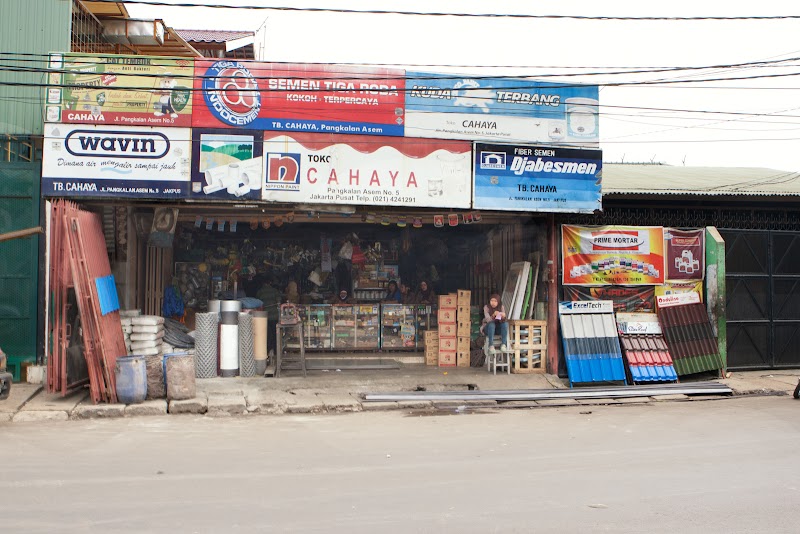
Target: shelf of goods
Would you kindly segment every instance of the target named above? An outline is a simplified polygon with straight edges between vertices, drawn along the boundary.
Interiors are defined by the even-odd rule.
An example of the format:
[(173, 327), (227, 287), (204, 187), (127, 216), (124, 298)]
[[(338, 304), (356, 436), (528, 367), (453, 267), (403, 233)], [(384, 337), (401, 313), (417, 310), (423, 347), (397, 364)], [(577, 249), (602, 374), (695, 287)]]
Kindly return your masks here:
[(381, 318), (381, 348), (385, 350), (400, 349), (408, 350), (417, 348), (417, 335), (415, 309), (414, 305), (392, 304), (383, 304)]
[(332, 348), (337, 349), (355, 350), (362, 349), (377, 349), (380, 345), (380, 306), (376, 304), (362, 305), (334, 305), (332, 315)]

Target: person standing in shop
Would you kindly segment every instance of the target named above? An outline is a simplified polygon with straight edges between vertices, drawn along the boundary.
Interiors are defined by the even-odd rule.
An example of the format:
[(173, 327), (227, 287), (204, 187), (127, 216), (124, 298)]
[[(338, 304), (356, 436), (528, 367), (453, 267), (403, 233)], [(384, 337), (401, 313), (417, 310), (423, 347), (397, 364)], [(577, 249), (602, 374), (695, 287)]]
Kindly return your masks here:
[(399, 289), (397, 282), (394, 280), (390, 280), (388, 284), (387, 293), (384, 299), (384, 303), (402, 303), (402, 295)]
[(482, 331), (487, 337), (488, 343), (490, 350), (493, 348), (493, 342), (496, 331), (499, 330), (501, 335), (501, 345), (500, 350), (503, 351), (507, 350), (508, 342), (508, 332), (509, 330), (506, 311), (501, 301), (500, 295), (496, 294), (492, 294), (488, 304), (484, 306), (484, 315)]
[(341, 305), (348, 304), (354, 304), (355, 300), (351, 297), (346, 289), (341, 289), (338, 294), (332, 297), (329, 302), (331, 304), (337, 304)]

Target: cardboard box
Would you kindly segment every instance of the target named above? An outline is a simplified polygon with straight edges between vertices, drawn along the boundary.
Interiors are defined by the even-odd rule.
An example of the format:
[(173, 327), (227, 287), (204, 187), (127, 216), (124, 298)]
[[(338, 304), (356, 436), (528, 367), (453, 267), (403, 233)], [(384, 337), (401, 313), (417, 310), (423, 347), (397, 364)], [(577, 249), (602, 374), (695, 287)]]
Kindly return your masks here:
[(427, 330), (425, 331), (424, 332), (424, 338), (426, 341), (433, 340), (438, 340), (439, 336), (439, 332), (436, 330)]
[(439, 348), (440, 352), (445, 351), (457, 351), (457, 337), (440, 337)]
[(456, 355), (457, 367), (470, 367), (470, 363), (471, 353), (468, 351), (458, 351)]
[(457, 355), (456, 351), (439, 351), (438, 366), (441, 367), (455, 367), (457, 364)]
[(438, 311), (438, 322), (441, 328), (441, 324), (456, 324), (456, 308), (448, 308), (444, 309), (440, 308)]
[(439, 308), (456, 308), (458, 304), (457, 303), (457, 294), (449, 294), (445, 295), (439, 295)]
[(462, 352), (470, 352), (470, 337), (457, 337), (457, 351)]
[(457, 323), (445, 323), (439, 325), (439, 335), (442, 337), (457, 337)]
[(468, 321), (458, 321), (455, 335), (460, 337), (465, 336), (471, 336), (471, 323)]
[(471, 306), (471, 290), (458, 290), (457, 295), (457, 306)]
[(457, 318), (459, 322), (470, 322), (470, 306), (457, 306)]
[(438, 365), (438, 358), (439, 354), (437, 349), (436, 351), (426, 351), (425, 355), (425, 359), (426, 365), (431, 365), (433, 366)]

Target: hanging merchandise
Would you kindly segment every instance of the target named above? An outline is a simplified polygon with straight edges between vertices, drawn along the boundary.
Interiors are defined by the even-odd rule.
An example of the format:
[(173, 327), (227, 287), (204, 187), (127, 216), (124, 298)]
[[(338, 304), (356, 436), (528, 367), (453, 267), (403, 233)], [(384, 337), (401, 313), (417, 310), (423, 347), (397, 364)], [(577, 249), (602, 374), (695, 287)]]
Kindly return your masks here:
[(274, 223), (276, 227), (280, 227), (282, 226), (284, 221), (282, 215), (281, 217), (280, 215), (275, 217)]
[(234, 220), (231, 220), (230, 225), (230, 231), (231, 233), (235, 233), (237, 231), (237, 227), (238, 221)]
[(381, 225), (386, 226), (387, 226), (390, 224), (390, 220), (388, 215), (384, 215), (381, 220)]
[(464, 224), (471, 224), (474, 222), (473, 215), (471, 212), (469, 213), (462, 214), (462, 217)]
[(434, 226), (438, 228), (440, 228), (444, 226), (444, 215), (435, 215), (434, 218)]
[(206, 225), (205, 227), (207, 231), (209, 231), (213, 229), (214, 220), (213, 219), (209, 219), (206, 221)]
[(368, 213), (366, 216), (366, 222), (371, 224), (376, 222), (376, 217), (374, 213)]
[(222, 220), (219, 220), (218, 223), (218, 230), (219, 232), (223, 232), (225, 228), (226, 221)]
[(258, 221), (254, 221), (256, 220), (250, 222), (250, 229), (253, 230), (257, 230), (258, 228)]
[(262, 228), (265, 229), (265, 230), (270, 228), (271, 224), (269, 220), (268, 219), (263, 221), (262, 222)]
[(420, 228), (423, 226), (422, 219), (421, 217), (415, 217), (413, 220), (413, 227), (416, 228)]
[(332, 246), (332, 240), (323, 236), (320, 241), (321, 261), (321, 266), (322, 272), (328, 273), (332, 271), (332, 256), (331, 252)]
[(342, 246), (338, 254), (339, 258), (350, 260), (352, 260), (353, 252), (353, 245), (347, 240)]
[(366, 256), (358, 244), (354, 244), (352, 251), (352, 257), (351, 257), (353, 264), (357, 266), (363, 266), (366, 262)]
[(294, 212), (290, 212), (286, 214), (286, 222), (289, 223), (293, 223), (295, 218), (295, 214)]
[(448, 217), (448, 223), (450, 227), (453, 227), (458, 226), (459, 220), (458, 214), (449, 214)]
[(179, 289), (172, 284), (165, 289), (162, 310), (162, 315), (167, 318), (176, 317), (183, 317), (184, 313), (184, 303)]
[(168, 248), (172, 247), (178, 215), (178, 210), (171, 208), (156, 208), (154, 211), (152, 226), (148, 239), (148, 245), (161, 248)]
[(195, 220), (194, 226), (198, 229), (201, 228), (202, 224), (202, 218), (201, 216), (197, 216)]
[(407, 224), (405, 216), (399, 216), (397, 222), (397, 226), (401, 228), (405, 228)]
[(482, 217), (481, 216), (480, 212), (474, 212), (472, 213), (473, 221), (476, 222), (480, 222)]

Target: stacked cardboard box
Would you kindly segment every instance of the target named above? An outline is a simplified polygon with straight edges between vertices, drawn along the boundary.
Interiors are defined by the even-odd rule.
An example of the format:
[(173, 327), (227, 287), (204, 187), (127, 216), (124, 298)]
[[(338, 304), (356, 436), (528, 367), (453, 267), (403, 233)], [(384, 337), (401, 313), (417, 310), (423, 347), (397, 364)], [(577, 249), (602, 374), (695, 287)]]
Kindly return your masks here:
[(426, 365), (438, 365), (439, 339), (439, 331), (434, 330), (424, 332), (425, 338), (425, 359)]
[(439, 296), (438, 324), (439, 326), (439, 342), (438, 363), (439, 367), (456, 367), (457, 347), (457, 294), (449, 294)]
[(467, 290), (458, 290), (456, 297), (457, 310), (456, 313), (456, 319), (457, 323), (456, 328), (457, 341), (456, 346), (456, 359), (458, 367), (470, 367), (470, 319), (471, 291)]

